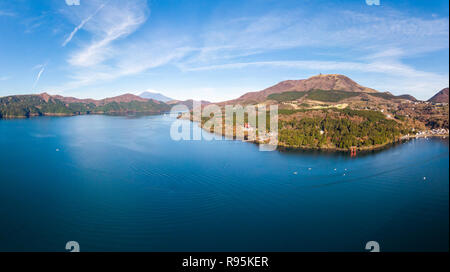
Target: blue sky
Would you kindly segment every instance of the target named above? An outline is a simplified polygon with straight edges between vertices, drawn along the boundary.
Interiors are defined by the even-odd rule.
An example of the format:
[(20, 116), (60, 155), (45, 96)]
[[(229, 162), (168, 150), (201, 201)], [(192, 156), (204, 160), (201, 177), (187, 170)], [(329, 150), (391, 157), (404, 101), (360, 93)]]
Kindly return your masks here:
[(102, 98), (130, 92), (136, 94), (147, 90), (159, 92), (176, 99), (202, 99), (220, 101), (235, 98), (246, 92), (260, 90), (287, 79), (302, 79), (321, 73), (334, 73), (347, 75), (362, 85), (397, 94), (409, 93), (421, 99), (427, 99), (449, 84), (449, 10), (448, 1), (425, 0), (397, 1), (380, 0), (380, 5), (367, 5), (365, 0), (342, 1), (298, 0), (291, 1), (271, 0), (253, 0), (249, 1), (217, 0), (151, 0), (0, 0), (0, 96), (46, 92), (83, 98)]

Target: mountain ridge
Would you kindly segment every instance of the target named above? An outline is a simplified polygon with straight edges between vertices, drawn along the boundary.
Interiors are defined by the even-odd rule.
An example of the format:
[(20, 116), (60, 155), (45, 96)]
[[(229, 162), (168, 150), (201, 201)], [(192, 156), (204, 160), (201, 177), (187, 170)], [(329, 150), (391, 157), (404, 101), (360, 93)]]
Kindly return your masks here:
[(125, 94), (100, 100), (90, 99), (80, 99), (72, 97), (66, 97), (59, 95), (50, 95), (47, 93), (40, 94), (20, 95), (0, 97), (0, 118), (20, 118), (45, 115), (66, 116), (86, 114), (120, 114), (132, 112), (138, 113), (159, 113), (171, 109), (166, 103), (152, 99), (145, 99), (132, 94)]
[(306, 92), (314, 89), (329, 90), (370, 93), (380, 93), (377, 90), (362, 86), (346, 76), (339, 74), (320, 74), (306, 79), (294, 80), (285, 80), (263, 90), (254, 92), (248, 92), (236, 99), (222, 102), (223, 103), (230, 103), (261, 102), (265, 100), (270, 94), (281, 93), (290, 91), (294, 92)]
[(153, 101), (158, 103), (161, 102), (153, 99), (148, 99), (144, 98), (128, 93), (112, 97), (101, 99), (98, 100), (89, 98), (85, 99), (81, 99), (73, 97), (67, 97), (59, 95), (49, 95), (49, 94), (44, 92), (44, 93), (39, 94), (44, 100), (48, 100), (50, 98), (55, 98), (67, 103), (92, 103), (96, 105), (101, 105), (109, 103), (116, 102), (118, 103), (123, 102), (127, 103), (129, 102), (136, 101), (145, 102), (149, 100), (153, 100)]
[(428, 102), (441, 103), (449, 103), (449, 89), (448, 87), (443, 89), (437, 93), (432, 97), (428, 100)]

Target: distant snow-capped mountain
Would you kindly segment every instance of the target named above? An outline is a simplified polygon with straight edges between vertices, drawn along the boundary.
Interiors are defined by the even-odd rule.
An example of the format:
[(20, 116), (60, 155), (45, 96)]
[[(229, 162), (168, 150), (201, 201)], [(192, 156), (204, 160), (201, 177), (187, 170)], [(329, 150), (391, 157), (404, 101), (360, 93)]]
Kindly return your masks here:
[(139, 93), (139, 97), (145, 98), (148, 99), (152, 99), (164, 102), (169, 102), (167, 101), (175, 100), (164, 95), (160, 93), (148, 92), (150, 91), (146, 91), (140, 94)]

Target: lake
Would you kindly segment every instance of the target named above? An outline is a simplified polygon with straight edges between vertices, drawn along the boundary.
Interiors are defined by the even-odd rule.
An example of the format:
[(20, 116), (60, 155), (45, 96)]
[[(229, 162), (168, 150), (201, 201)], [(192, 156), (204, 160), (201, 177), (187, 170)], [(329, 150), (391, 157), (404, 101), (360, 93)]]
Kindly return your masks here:
[(260, 152), (257, 145), (238, 141), (173, 141), (170, 137), (170, 127), (175, 118), (162, 115), (137, 117), (87, 115), (70, 117), (41, 117), (28, 119), (0, 120), (0, 251), (65, 251), (65, 242), (74, 240), (79, 243), (82, 251), (363, 251), (367, 241), (378, 241), (382, 251), (449, 251), (449, 140), (437, 139), (416, 139), (381, 151), (359, 154), (353, 158), (347, 153), (313, 152)]

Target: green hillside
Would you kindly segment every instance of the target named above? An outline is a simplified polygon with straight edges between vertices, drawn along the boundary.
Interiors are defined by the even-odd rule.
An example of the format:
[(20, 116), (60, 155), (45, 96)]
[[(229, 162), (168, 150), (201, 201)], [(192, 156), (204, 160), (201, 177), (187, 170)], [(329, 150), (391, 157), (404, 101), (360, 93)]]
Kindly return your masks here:
[(272, 94), (268, 96), (268, 99), (275, 100), (279, 102), (292, 101), (298, 99), (302, 97), (306, 94), (306, 92), (290, 91), (288, 92), (278, 93)]
[(308, 94), (307, 98), (313, 100), (324, 102), (338, 102), (344, 99), (350, 98), (353, 97), (357, 96), (360, 94), (357, 92), (350, 92), (335, 90), (312, 90), (308, 92)]
[(324, 102), (338, 102), (344, 99), (357, 96), (361, 93), (355, 92), (351, 92), (335, 90), (321, 90), (317, 89), (315, 90), (311, 90), (307, 92), (290, 91), (281, 93), (270, 94), (267, 98), (279, 102), (283, 102), (296, 100), (305, 96), (309, 99)]
[(416, 99), (409, 95), (403, 95), (397, 96), (387, 93), (373, 93), (351, 92), (339, 90), (326, 90), (316, 89), (305, 92), (293, 91), (289, 91), (280, 93), (270, 94), (266, 99), (274, 100), (278, 102), (283, 102), (296, 100), (301, 98), (306, 95), (306, 98), (317, 101), (326, 102), (338, 102), (345, 99), (357, 96), (361, 94), (366, 94), (371, 96), (380, 98), (388, 100), (397, 99), (405, 99), (409, 100), (416, 101)]
[(0, 118), (21, 118), (33, 116), (52, 115), (73, 115), (95, 113), (117, 113), (138, 112), (159, 113), (157, 112), (167, 111), (170, 109), (168, 105), (162, 102), (158, 103), (151, 100), (145, 102), (141, 101), (121, 102), (113, 102), (97, 106), (93, 103), (65, 103), (58, 99), (51, 98), (46, 101), (41, 96), (35, 95), (22, 95), (18, 96), (0, 97)]
[(279, 140), (282, 145), (290, 147), (350, 149), (350, 147), (369, 148), (373, 146), (382, 145), (399, 140), (401, 136), (410, 133), (410, 129), (398, 122), (386, 119), (383, 114), (377, 111), (366, 111), (343, 109), (345, 110), (331, 109), (326, 110), (316, 110), (314, 115), (310, 117), (299, 112), (295, 115), (290, 113), (290, 117), (281, 115), (279, 125)]

